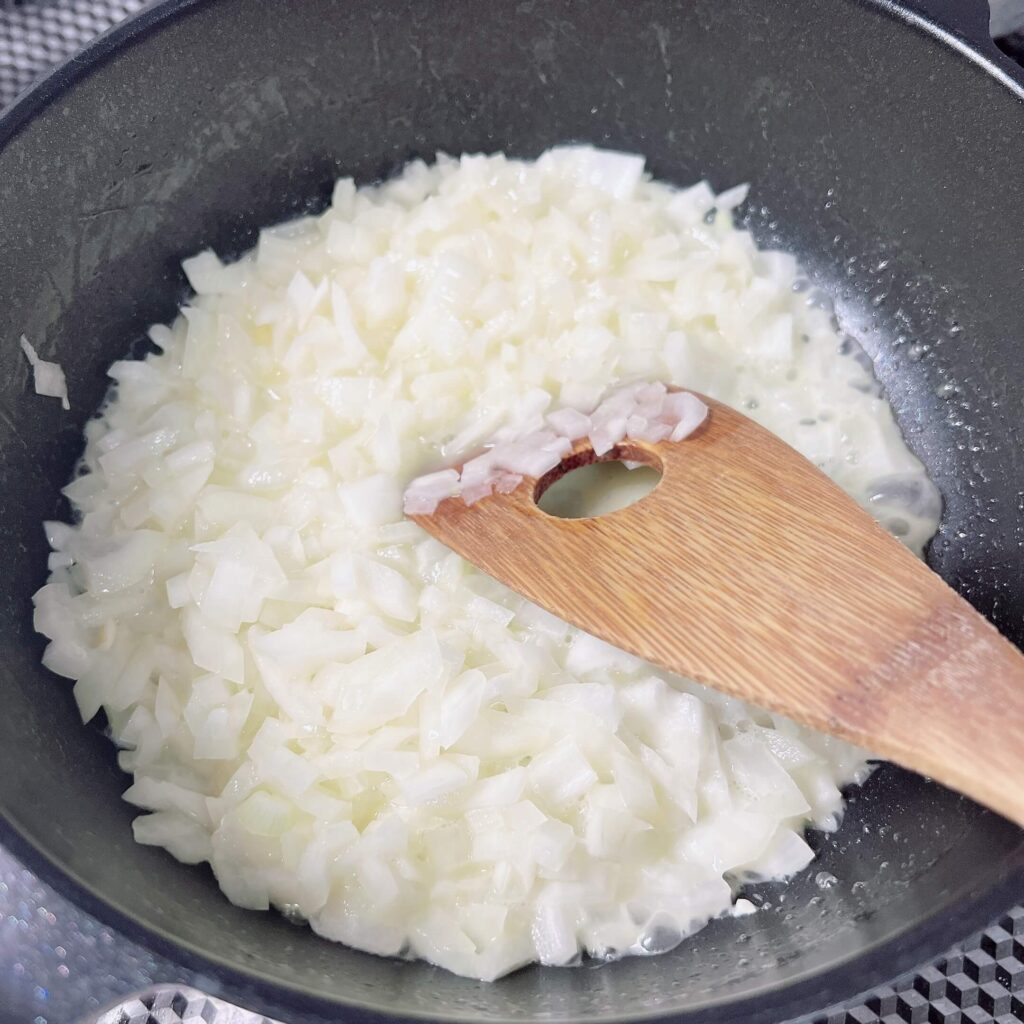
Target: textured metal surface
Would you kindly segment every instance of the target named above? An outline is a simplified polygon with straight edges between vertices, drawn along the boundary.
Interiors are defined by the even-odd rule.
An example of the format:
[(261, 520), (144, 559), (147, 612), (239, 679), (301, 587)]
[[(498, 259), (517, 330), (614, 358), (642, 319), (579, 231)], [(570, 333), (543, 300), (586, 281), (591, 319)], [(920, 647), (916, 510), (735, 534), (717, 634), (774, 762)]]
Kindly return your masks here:
[[(79, 910), (36, 879), (9, 854), (0, 849), (0, 1023), (73, 1024), (86, 1019), (103, 1024), (173, 1024), (202, 1021), (208, 1024), (259, 1024), (267, 1019), (238, 1010), (205, 992), (217, 991), (216, 981), (196, 977), (170, 960), (154, 955)], [(931, 964), (873, 992), (851, 1008), (824, 1011), (805, 1019), (810, 1024), (866, 1024), (870, 1022), (940, 1022), (944, 1023), (1024, 1021), (1024, 907), (1016, 907), (987, 930)], [(12, 100), (24, 87), (93, 36), (143, 5), (143, 0), (21, 2), (0, 1), (0, 108)], [(100, 1008), (129, 992), (141, 993), (107, 1011)], [(287, 1024), (299, 1024), (299, 1017), (291, 1017)]]
[(9, 104), (20, 92), (54, 65), (62, 61), (95, 37), (144, 6), (147, 0), (55, 0), (43, 2), (0, 0), (0, 109)]
[(280, 1024), (264, 1016), (253, 1014), (187, 986), (165, 986), (156, 987), (105, 1011), (97, 1017), (94, 1024)]
[(5, 850), (0, 849), (0, 1024), (66, 1024), (96, 1013), (101, 1007), (130, 992), (145, 989), (156, 981), (186, 980), (183, 974), (172, 964), (131, 943), (57, 895)]
[(857, 1005), (847, 1009), (837, 1008), (811, 1018), (814, 1024), (953, 1024), (1002, 1024), (1024, 1020), (1024, 906), (1010, 911), (996, 924), (954, 948), (933, 963), (876, 990)]

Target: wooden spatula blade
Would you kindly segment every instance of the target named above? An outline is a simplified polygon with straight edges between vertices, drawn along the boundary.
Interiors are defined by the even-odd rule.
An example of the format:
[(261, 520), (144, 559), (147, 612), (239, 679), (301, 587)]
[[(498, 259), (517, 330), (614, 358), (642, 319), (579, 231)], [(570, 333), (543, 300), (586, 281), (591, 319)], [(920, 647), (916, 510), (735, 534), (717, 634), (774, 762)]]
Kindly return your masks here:
[[(412, 517), (450, 548), (551, 613), (657, 665), (853, 742), (950, 785), (1024, 824), (1024, 658), (992, 626), (799, 453), (740, 413), (706, 398), (712, 414), (698, 431), (680, 443), (626, 442), (606, 456), (646, 462), (661, 470), (662, 480), (647, 497), (627, 508), (594, 519), (560, 520), (537, 508), (535, 497), (548, 481), (527, 480), (515, 490), (466, 505), (458, 497), (444, 500), (432, 515)], [(596, 458), (585, 439), (562, 468)]]

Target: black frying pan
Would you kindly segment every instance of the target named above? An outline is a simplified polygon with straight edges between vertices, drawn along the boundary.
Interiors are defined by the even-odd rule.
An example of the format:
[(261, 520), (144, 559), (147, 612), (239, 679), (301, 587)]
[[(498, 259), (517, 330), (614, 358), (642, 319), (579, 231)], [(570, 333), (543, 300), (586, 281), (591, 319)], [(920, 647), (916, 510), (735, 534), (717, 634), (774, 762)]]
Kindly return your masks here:
[[(482, 149), (531, 156), (557, 141), (581, 140), (645, 153), (656, 176), (685, 184), (706, 174), (718, 188), (746, 180), (755, 184), (746, 216), (759, 240), (796, 252), (835, 297), (842, 323), (872, 356), (912, 445), (928, 465), (946, 499), (945, 515), (930, 563), (1017, 642), (1024, 640), (1024, 84), (988, 44), (983, 0), (929, 0), (936, 21), (882, 0), (670, 0), (447, 3), (404, 0), (168, 0), (102, 40), (22, 100), (0, 123), (0, 560), (7, 580), (0, 598), (0, 801), (4, 840), (78, 901), (156, 947), (220, 978), (230, 991), (285, 1016), (296, 1005), (349, 1006), (347, 1022), (380, 1013), (458, 1020), (616, 1020), (670, 1014), (687, 1021), (779, 1021), (848, 996), (945, 947), (1024, 894), (1024, 834), (999, 818), (919, 778), (885, 767), (854, 797), (840, 833), (817, 841), (821, 860), (790, 887), (761, 890), (773, 908), (748, 919), (718, 921), (667, 956), (571, 970), (532, 968), (493, 985), (471, 983), (427, 966), (379, 959), (327, 943), (273, 915), (236, 910), (219, 894), (210, 875), (133, 842), (112, 749), (99, 732), (80, 727), (66, 683), (41, 670), (28, 599), (46, 575), (41, 519), (67, 514), (58, 494), (80, 451), (80, 430), (106, 390), (105, 366), (140, 344), (146, 325), (171, 318), (186, 289), (178, 260), (207, 245), (230, 257), (252, 245), (258, 227), (322, 205), (337, 174), (374, 181), (414, 156)], [(74, 412), (33, 395), (16, 339), (23, 332), (67, 369)], [(837, 875), (838, 886), (821, 892), (812, 878), (819, 869)]]

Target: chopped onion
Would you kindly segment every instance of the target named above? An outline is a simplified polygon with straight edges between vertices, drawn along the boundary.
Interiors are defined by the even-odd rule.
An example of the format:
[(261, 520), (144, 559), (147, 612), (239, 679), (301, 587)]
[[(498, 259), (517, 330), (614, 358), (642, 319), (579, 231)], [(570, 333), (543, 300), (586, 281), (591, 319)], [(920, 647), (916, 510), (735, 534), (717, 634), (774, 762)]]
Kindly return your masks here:
[(43, 396), (59, 398), (65, 411), (70, 410), (65, 374), (59, 363), (42, 360), (24, 335), (20, 339), (20, 345), (33, 370), (35, 392)]
[(714, 202), (716, 209), (723, 212), (730, 212), (737, 207), (746, 201), (749, 191), (749, 184), (740, 184), (724, 191), (716, 196)]
[(458, 494), (468, 506), (495, 493), (508, 493), (526, 478), (537, 479), (555, 467), (570, 453), (574, 441), (587, 435), (596, 454), (603, 455), (627, 438), (655, 442), (668, 438), (679, 441), (690, 435), (707, 417), (707, 407), (699, 398), (687, 392), (668, 393), (663, 383), (654, 382), (646, 385), (633, 384), (612, 391), (587, 415), (569, 407), (549, 413), (546, 418), (548, 428), (520, 434), (507, 427), (502, 429), (484, 453), (466, 462), (461, 470), (449, 469), (428, 474), (411, 482), (404, 495), (404, 511), (409, 515), (431, 515), (441, 501)]
[[(64, 490), (76, 519), (43, 525), (52, 552), (49, 582), (35, 594), (35, 627), (49, 639), (42, 663), (70, 680), (84, 721), (104, 710), (136, 806), (135, 837), (188, 862), (209, 862), (225, 895), (240, 906), (303, 916), (320, 934), (377, 954), (421, 956), (460, 974), (489, 980), (529, 963), (664, 952), (717, 915), (744, 912), (735, 890), (746, 877), (784, 878), (810, 862), (804, 827), (837, 828), (844, 785), (866, 777), (865, 753), (661, 671), (553, 617), (467, 564), (408, 519), (456, 493), (468, 502), (510, 489), (558, 464), (581, 437), (607, 452), (627, 437), (643, 443), (690, 435), (707, 412), (689, 388), (745, 410), (813, 460), (886, 521), (898, 516), (915, 551), (934, 529), (941, 503), (861, 362), (843, 354), (828, 312), (792, 288), (800, 270), (788, 256), (761, 253), (727, 213), (746, 193), (734, 188), (717, 197), (704, 181), (684, 191), (648, 179), (640, 156), (565, 146), (531, 163), (478, 155), (411, 163), (396, 179), (367, 189), (339, 181), (330, 210), (262, 231), (254, 251), (230, 264), (205, 251), (184, 264), (195, 293), (175, 323), (150, 329), (157, 352), (109, 368), (115, 391), (87, 427), (80, 471)], [(65, 396), (62, 375), (24, 343), (40, 392)]]

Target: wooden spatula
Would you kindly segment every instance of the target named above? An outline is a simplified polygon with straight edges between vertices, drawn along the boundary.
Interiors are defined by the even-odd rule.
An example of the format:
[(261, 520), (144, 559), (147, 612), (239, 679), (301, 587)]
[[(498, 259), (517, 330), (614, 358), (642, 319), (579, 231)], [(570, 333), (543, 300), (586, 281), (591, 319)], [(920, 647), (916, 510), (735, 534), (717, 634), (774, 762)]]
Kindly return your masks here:
[[(459, 498), (447, 498), (432, 515), (412, 518), (453, 550), (540, 606), (592, 634), (667, 669), (854, 743), (947, 785), (1024, 825), (1024, 655), (805, 458), (768, 431), (729, 407), (705, 398), (711, 414), (696, 432), (681, 442), (625, 442), (598, 459), (586, 438), (576, 443), (568, 459), (539, 481), (528, 477), (514, 490), (467, 505)], [(571, 520), (552, 517), (536, 506), (537, 497), (561, 475), (589, 462), (622, 459), (647, 463), (663, 474), (656, 489), (636, 504), (597, 518)]]

